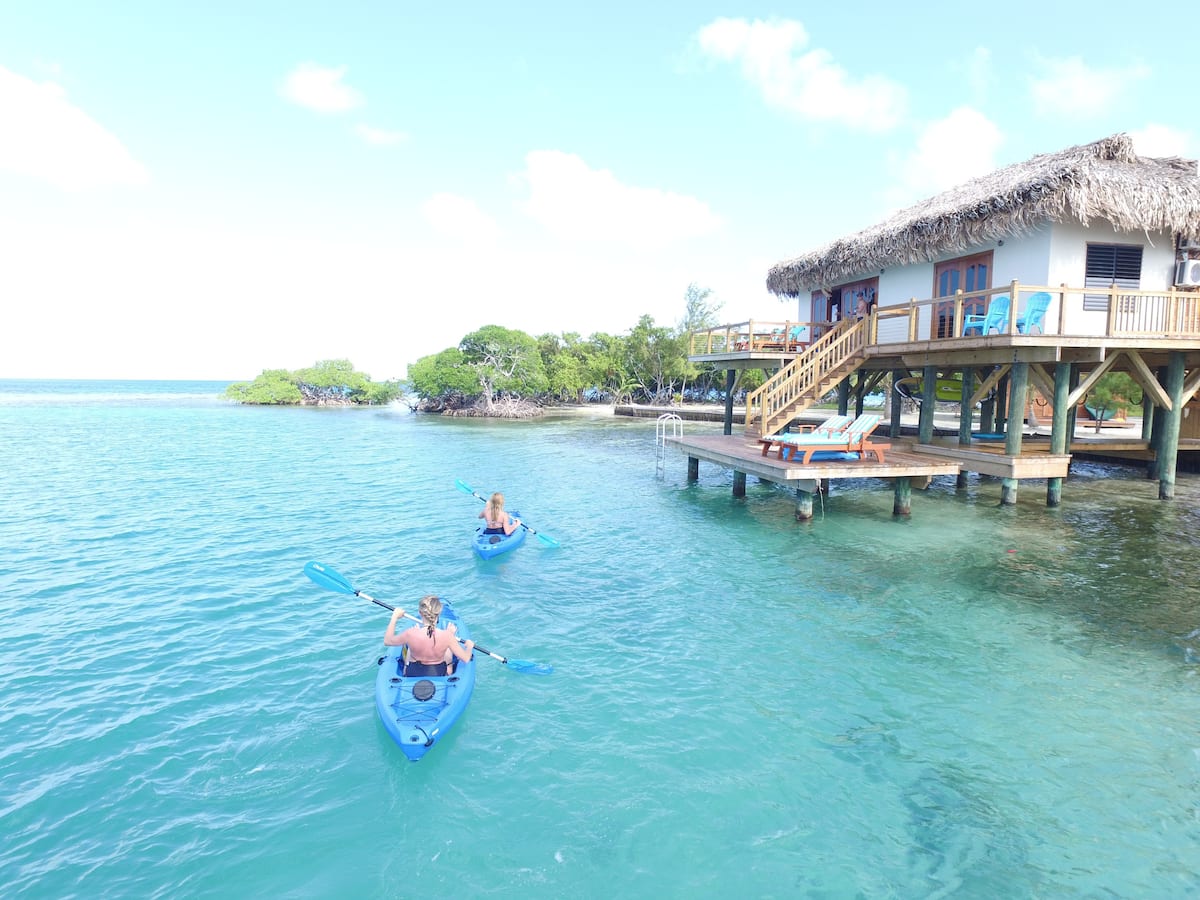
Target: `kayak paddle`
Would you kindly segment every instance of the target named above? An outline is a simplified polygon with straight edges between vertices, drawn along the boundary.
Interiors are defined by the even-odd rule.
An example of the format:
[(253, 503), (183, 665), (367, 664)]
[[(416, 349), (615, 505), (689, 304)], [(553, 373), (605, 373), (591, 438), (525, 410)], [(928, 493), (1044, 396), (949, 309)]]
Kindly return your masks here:
[[(527, 525), (523, 520), (518, 523), (527, 531), (537, 536), (542, 542), (551, 547), (560, 547), (560, 542), (548, 535), (539, 532), (535, 529)], [(473, 496), (486, 504), (488, 500), (474, 491), (472, 487), (461, 479), (456, 479), (456, 486), (460, 491)]]
[[(305, 565), (304, 572), (310, 579), (321, 587), (341, 593), (358, 596), (390, 611), (394, 611), (394, 607), (354, 588), (348, 580), (334, 569), (318, 562), (312, 561)], [(498, 661), (517, 672), (539, 675), (550, 675), (553, 671), (553, 666), (524, 660), (508, 658), (493, 652), (476, 643), (474, 649)], [(406, 613), (403, 617), (420, 623), (418, 618)], [(460, 638), (460, 643), (466, 643)]]

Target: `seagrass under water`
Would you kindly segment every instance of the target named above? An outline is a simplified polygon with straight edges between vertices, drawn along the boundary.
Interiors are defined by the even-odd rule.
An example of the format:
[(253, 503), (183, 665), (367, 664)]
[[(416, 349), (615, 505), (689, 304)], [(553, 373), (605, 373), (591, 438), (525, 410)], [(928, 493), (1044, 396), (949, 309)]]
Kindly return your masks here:
[[(981, 478), (957, 493), (950, 478), (914, 495), (911, 520), (893, 520), (891, 490), (882, 482), (837, 483), (812, 523), (796, 524), (787, 491), (751, 480), (745, 500), (731, 498), (731, 473), (702, 463), (700, 483), (687, 485), (685, 459), (673, 455), (656, 478), (653, 423), (582, 414), (518, 423), (455, 422), (389, 410), (258, 409), (220, 403), (218, 385), (0, 382), (0, 783), (0, 882), (7, 897), (106, 897), (755, 896), (1183, 896), (1200, 891), (1195, 862), (1200, 842), (1200, 593), (1195, 577), (1200, 482), (1184, 475), (1170, 504), (1136, 470), (1078, 465), (1058, 510), (1045, 509), (1042, 489), (1024, 485), (1017, 509), (998, 508), (1000, 482)], [(381, 600), (411, 609), (424, 592), (445, 594), (490, 650), (555, 666), (552, 677), (523, 676), (481, 657), (473, 703), (452, 734), (419, 763), (408, 763), (377, 722), (371, 692), (387, 614), (368, 602), (318, 589), (301, 571), (317, 558)], [(562, 543), (556, 550), (534, 539), (498, 560), (478, 561), (468, 545), (479, 503), (454, 488), (459, 477), (482, 493), (500, 489), (531, 525)]]

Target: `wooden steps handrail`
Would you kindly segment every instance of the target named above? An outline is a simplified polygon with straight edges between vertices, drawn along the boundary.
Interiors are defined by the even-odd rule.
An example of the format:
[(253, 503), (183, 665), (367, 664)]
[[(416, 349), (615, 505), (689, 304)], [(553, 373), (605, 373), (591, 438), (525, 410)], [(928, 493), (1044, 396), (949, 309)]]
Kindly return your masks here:
[(745, 433), (757, 437), (767, 437), (785, 426), (796, 414), (816, 404), (834, 386), (862, 364), (869, 328), (869, 318), (852, 322), (843, 320), (746, 397)]

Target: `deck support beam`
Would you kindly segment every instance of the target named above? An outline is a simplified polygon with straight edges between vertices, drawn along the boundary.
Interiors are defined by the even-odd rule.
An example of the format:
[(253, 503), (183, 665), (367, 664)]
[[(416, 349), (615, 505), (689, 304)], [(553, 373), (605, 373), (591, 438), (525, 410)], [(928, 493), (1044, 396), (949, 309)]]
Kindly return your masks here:
[(891, 372), (892, 388), (890, 395), (889, 435), (893, 438), (899, 438), (902, 433), (902, 410), (903, 397), (895, 387), (896, 383), (910, 374), (904, 370), (897, 369)]
[(733, 482), (732, 493), (735, 498), (740, 498), (746, 496), (746, 473), (735, 470), (733, 474)]
[(1172, 351), (1168, 358), (1167, 375), (1165, 388), (1173, 406), (1165, 412), (1163, 433), (1161, 437), (1161, 452), (1158, 457), (1159, 499), (1167, 500), (1174, 499), (1180, 426), (1182, 421), (1183, 392), (1186, 369), (1186, 357), (1182, 352)]
[(906, 517), (911, 515), (911, 500), (912, 492), (911, 477), (903, 476), (894, 479), (894, 494), (893, 515)]
[[(1161, 462), (1164, 458), (1162, 446), (1167, 420), (1167, 411), (1159, 405), (1152, 405), (1152, 431), (1149, 449), (1153, 452), (1153, 456), (1147, 466), (1147, 478), (1154, 480), (1158, 477)], [(1160, 383), (1166, 384), (1167, 379), (1167, 367), (1158, 367), (1157, 372)]]
[[(960, 415), (958, 437), (959, 446), (969, 447), (971, 443), (973, 416), (973, 407), (970, 401), (973, 394), (975, 368), (967, 367), (962, 372), (962, 382), (960, 394)], [(960, 469), (956, 477), (956, 488), (964, 488), (968, 482), (968, 475), (966, 471)]]
[(936, 367), (927, 365), (923, 368), (922, 391), (922, 400), (920, 406), (918, 424), (918, 434), (920, 443), (927, 444), (932, 442), (934, 427), (934, 417), (936, 409), (936, 389), (937, 371)]
[(797, 486), (795, 490), (796, 503), (795, 516), (796, 521), (810, 521), (813, 517), (813, 504), (814, 494), (821, 490), (821, 482), (816, 479), (801, 481), (801, 486)]
[[(1027, 405), (1029, 378), (1029, 363), (1017, 362), (1012, 365), (1009, 375), (1010, 393), (1008, 408), (1008, 419), (1006, 427), (1005, 454), (1009, 456), (1020, 456), (1023, 438), (1025, 409)], [(1014, 478), (1003, 478), (1001, 493), (1001, 505), (1014, 505), (1017, 501), (1018, 480)]]
[(725, 435), (732, 435), (733, 415), (733, 390), (736, 378), (736, 370), (732, 369), (728, 369), (726, 373), (726, 380), (724, 414), (723, 422)]
[[(1050, 453), (1059, 455), (1065, 454), (1069, 445), (1068, 436), (1068, 426), (1069, 418), (1067, 406), (1067, 398), (1070, 392), (1071, 364), (1060, 362), (1055, 365), (1052, 424), (1050, 440)], [(1061, 477), (1047, 478), (1047, 507), (1056, 507), (1060, 505), (1063, 481)]]
[(699, 478), (699, 459), (693, 456), (689, 456), (687, 462), (687, 482), (696, 482)]

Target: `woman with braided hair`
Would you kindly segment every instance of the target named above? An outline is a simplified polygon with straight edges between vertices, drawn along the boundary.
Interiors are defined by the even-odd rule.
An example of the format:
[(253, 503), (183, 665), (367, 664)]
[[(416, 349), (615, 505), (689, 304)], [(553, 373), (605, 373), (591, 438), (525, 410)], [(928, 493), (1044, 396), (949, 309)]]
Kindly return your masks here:
[(412, 626), (397, 635), (395, 630), (398, 620), (405, 615), (403, 609), (394, 609), (383, 640), (386, 646), (406, 646), (404, 676), (436, 676), (453, 674), (453, 660), (470, 661), (474, 644), (473, 640), (459, 641), (454, 623), (443, 629), (437, 627), (443, 604), (436, 595), (428, 595), (420, 599), (419, 608), (421, 624)]

